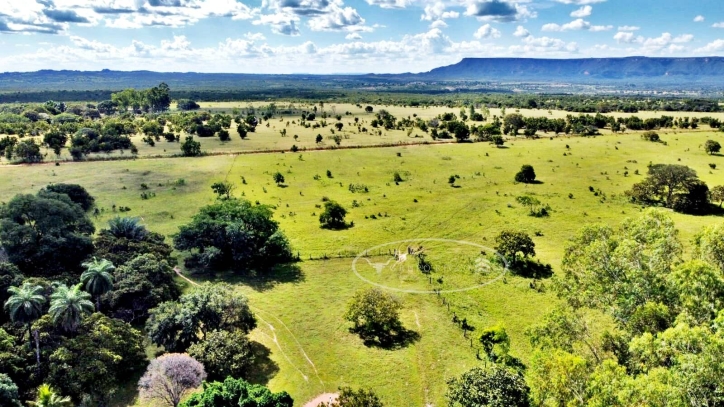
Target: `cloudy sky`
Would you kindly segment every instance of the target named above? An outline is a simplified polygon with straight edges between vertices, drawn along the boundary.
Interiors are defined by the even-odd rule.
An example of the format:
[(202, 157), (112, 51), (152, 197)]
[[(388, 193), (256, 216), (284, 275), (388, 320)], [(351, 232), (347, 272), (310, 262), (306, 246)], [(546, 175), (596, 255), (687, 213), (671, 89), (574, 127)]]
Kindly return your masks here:
[(377, 73), (418, 72), (457, 62), (464, 57), (503, 57), (574, 58), (641, 55), (652, 56), (724, 56), (724, 0), (273, 0), (0, 0), (0, 71), (30, 71), (40, 69), (96, 70), (100, 69), (261, 73)]

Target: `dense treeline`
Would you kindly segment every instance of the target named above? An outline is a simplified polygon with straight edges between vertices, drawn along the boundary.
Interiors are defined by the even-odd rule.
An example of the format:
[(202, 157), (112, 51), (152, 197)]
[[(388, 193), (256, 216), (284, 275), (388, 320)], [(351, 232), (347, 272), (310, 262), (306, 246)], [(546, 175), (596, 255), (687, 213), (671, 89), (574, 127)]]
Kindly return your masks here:
[[(21, 401), (66, 396), (65, 405), (107, 406), (118, 389), (149, 366), (139, 385), (142, 396), (158, 396), (169, 381), (179, 379), (182, 391), (193, 390), (205, 378), (220, 380), (230, 377), (245, 379), (251, 377), (255, 357), (247, 335), (256, 325), (256, 320), (244, 297), (225, 284), (205, 284), (183, 293), (175, 280), (173, 249), (160, 234), (149, 230), (135, 218), (114, 218), (96, 234), (90, 217), (96, 201), (83, 187), (73, 184), (51, 184), (35, 194), (17, 195), (0, 206), (0, 299), (3, 305), (0, 321), (0, 399), (4, 405), (15, 406)], [(293, 260), (288, 241), (276, 224), (268, 207), (220, 197), (220, 202), (206, 208), (176, 235), (175, 246), (196, 256), (214, 260), (194, 264), (198, 268), (231, 269), (240, 273), (267, 272), (278, 264)], [(148, 363), (144, 336), (167, 352), (187, 352), (192, 356), (167, 354)], [(191, 374), (198, 366), (198, 381), (174, 377), (167, 369), (180, 369), (179, 363), (185, 364), (182, 371)], [(292, 405), (288, 395), (283, 398), (285, 405)]]
[[(295, 87), (274, 88), (269, 86), (261, 88), (252, 88), (241, 90), (174, 90), (169, 93), (170, 97), (175, 100), (188, 99), (198, 101), (256, 101), (260, 100), (301, 102), (352, 103), (377, 104), (400, 106), (447, 106), (451, 108), (473, 105), (485, 105), (489, 107), (516, 109), (562, 110), (579, 113), (602, 113), (617, 112), (634, 113), (640, 111), (722, 112), (724, 109), (716, 98), (698, 98), (631, 96), (604, 96), (553, 94), (515, 94), (504, 91), (452, 91), (445, 90), (427, 91), (422, 89), (391, 91), (377, 90), (368, 92), (356, 90)], [(111, 99), (111, 95), (117, 91), (60, 91), (0, 93), (0, 103), (39, 103), (48, 100), (54, 100), (66, 102), (94, 102)]]

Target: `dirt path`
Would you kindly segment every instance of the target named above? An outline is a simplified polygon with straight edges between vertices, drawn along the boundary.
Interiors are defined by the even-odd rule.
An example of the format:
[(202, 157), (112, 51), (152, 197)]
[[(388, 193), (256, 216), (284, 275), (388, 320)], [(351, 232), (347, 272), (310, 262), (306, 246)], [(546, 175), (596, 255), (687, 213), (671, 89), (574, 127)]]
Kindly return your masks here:
[(336, 401), (339, 395), (338, 393), (324, 393), (311, 400), (304, 404), (304, 407), (318, 407), (322, 403), (328, 403), (331, 401)]
[(199, 284), (191, 280), (187, 277), (181, 273), (181, 271), (178, 267), (174, 267), (174, 271), (179, 277), (183, 279), (189, 283), (194, 286), (199, 286)]

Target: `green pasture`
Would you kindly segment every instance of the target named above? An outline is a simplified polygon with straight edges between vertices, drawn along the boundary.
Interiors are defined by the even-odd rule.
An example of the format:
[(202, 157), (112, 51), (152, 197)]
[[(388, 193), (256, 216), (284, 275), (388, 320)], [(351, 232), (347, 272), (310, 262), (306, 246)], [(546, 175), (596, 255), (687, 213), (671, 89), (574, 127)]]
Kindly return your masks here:
[[(277, 110), (281, 112), (286, 110), (311, 112), (313, 107), (317, 108), (317, 118), (311, 124), (327, 121), (327, 127), (307, 128), (300, 125), (300, 114), (281, 114), (261, 124), (242, 141), (236, 130), (237, 124), (233, 122), (229, 131), (231, 140), (223, 142), (216, 137), (202, 138), (194, 136), (195, 140), (201, 143), (201, 150), (210, 154), (227, 154), (247, 152), (291, 151), (294, 145), (299, 149), (333, 149), (338, 146), (331, 137), (336, 134), (342, 137), (339, 147), (363, 147), (431, 143), (448, 143), (452, 140), (433, 140), (430, 135), (416, 128), (408, 134), (408, 130), (386, 130), (382, 128), (373, 128), (370, 124), (376, 112), (383, 108), (399, 119), (405, 117), (413, 119), (417, 117), (428, 120), (446, 112), (452, 112), (459, 116), (460, 108), (449, 108), (444, 106), (416, 107), (374, 105), (372, 114), (364, 111), (366, 105), (334, 104), (276, 103)], [(138, 149), (138, 157), (164, 157), (181, 154), (180, 143), (161, 140), (151, 146), (142, 141), (144, 135), (138, 134), (130, 137)], [(243, 112), (251, 108), (260, 109), (268, 106), (269, 102), (201, 102), (201, 108), (206, 111), (231, 114), (236, 109)], [(614, 117), (626, 117), (634, 115), (643, 119), (665, 115), (676, 117), (714, 117), (724, 120), (724, 113), (676, 112), (642, 112), (635, 113), (608, 113)], [(569, 114), (575, 116), (579, 114), (559, 110), (517, 109), (506, 109), (505, 114), (518, 112), (527, 117), (565, 118)], [(42, 146), (41, 151), (46, 155), (46, 161), (70, 161), (71, 157), (67, 149), (63, 150), (60, 157), (56, 157), (51, 149)], [(130, 151), (121, 152), (115, 151), (111, 153), (97, 153), (89, 155), (91, 159), (131, 157)], [(334, 129), (335, 115), (341, 115), (343, 126), (341, 132)], [(698, 130), (685, 130), (689, 133), (709, 132), (709, 126), (704, 125)], [(504, 112), (500, 109), (490, 109), (490, 115), (502, 117)], [(368, 129), (364, 133), (358, 129), (355, 118), (359, 119), (359, 125)], [(324, 138), (320, 143), (315, 142), (318, 134)], [(0, 156), (0, 164), (8, 164), (7, 160)], [(601, 129), (603, 135), (611, 134), (609, 130)], [(672, 129), (663, 133), (675, 133), (680, 131)], [(539, 132), (540, 137), (554, 136)], [(330, 116), (322, 120), (322, 112)], [(35, 137), (41, 145), (42, 137)], [(187, 134), (181, 134), (182, 142)]]
[[(275, 217), (303, 261), (271, 278), (191, 275), (192, 280), (226, 280), (248, 295), (259, 318), (259, 327), (251, 334), (268, 352), (258, 370), (258, 381), (267, 383), (273, 391), (286, 390), (301, 404), (315, 395), (344, 385), (373, 387), (389, 405), (443, 405), (446, 379), (479, 363), (469, 337), (452, 322), (453, 316), (466, 319), (477, 330), (501, 322), (511, 335), (513, 354), (527, 362), (531, 352), (523, 332), (555, 305), (555, 295), (545, 287), (541, 292), (530, 288), (531, 280), (510, 275), (496, 280), (497, 273), (477, 275), (467, 267), (476, 260), (477, 249), (447, 243), (433, 244), (424, 239), (454, 239), (493, 248), (495, 236), (505, 228), (524, 230), (534, 237), (538, 259), (558, 270), (566, 240), (585, 224), (599, 222), (614, 225), (642, 210), (628, 202), (623, 193), (645, 176), (648, 162), (689, 165), (710, 187), (724, 184), (724, 157), (706, 155), (701, 147), (708, 138), (724, 142), (724, 133), (663, 131), (660, 137), (668, 144), (645, 142), (636, 134), (509, 140), (503, 149), (484, 143), (425, 145), (400, 147), (130, 160), (0, 167), (0, 202), (18, 193), (32, 193), (52, 182), (79, 183), (95, 195), (100, 212), (95, 218), (99, 228), (114, 215), (137, 216), (151, 229), (170, 236), (201, 207), (215, 200), (209, 185), (223, 179), (235, 185), (234, 196), (275, 206)], [(369, 286), (351, 271), (355, 256), (376, 246), (415, 238), (414, 246), (427, 246), (434, 270), (429, 277), (414, 272), (415, 264), (405, 263), (378, 273), (365, 261), (356, 263), (362, 276), (389, 287), (450, 290), (470, 284), (493, 282), (472, 291), (437, 294), (397, 293), (404, 303), (403, 324), (420, 336), (395, 350), (365, 346), (357, 336), (350, 334), (342, 316), (354, 291)], [(320, 229), (318, 219), (323, 196), (339, 202), (348, 209), (352, 228), (336, 231)], [(723, 221), (720, 217), (671, 214), (686, 244), (705, 225)], [(529, 193), (552, 208), (549, 218), (531, 218), (515, 197)], [(515, 184), (512, 179), (523, 163), (533, 165), (540, 184)], [(372, 250), (370, 261), (381, 262), (391, 258), (383, 252), (397, 247), (406, 251), (407, 242)], [(278, 187), (271, 178), (277, 170), (285, 176), (285, 183)], [(392, 179), (396, 171), (404, 178), (398, 185)], [(459, 175), (453, 187), (448, 182), (451, 175)], [(130, 207), (130, 212), (119, 213), (120, 207)], [(233, 143), (248, 143), (240, 140), (232, 134)], [(151, 195), (142, 200), (142, 191)]]

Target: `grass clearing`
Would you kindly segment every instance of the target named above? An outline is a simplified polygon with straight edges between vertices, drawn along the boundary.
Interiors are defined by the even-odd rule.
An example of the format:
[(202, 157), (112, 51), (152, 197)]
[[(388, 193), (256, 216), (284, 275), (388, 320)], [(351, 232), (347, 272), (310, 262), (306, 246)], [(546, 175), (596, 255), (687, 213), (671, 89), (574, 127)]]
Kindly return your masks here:
[[(435, 295), (399, 294), (404, 303), (403, 326), (419, 333), (420, 339), (398, 350), (365, 347), (357, 336), (350, 334), (342, 318), (346, 304), (356, 290), (366, 286), (351, 270), (352, 258), (367, 248), (406, 239), (442, 238), (469, 241), (493, 247), (495, 235), (505, 228), (524, 230), (533, 236), (539, 259), (558, 269), (566, 240), (586, 223), (601, 222), (614, 225), (627, 216), (636, 216), (641, 208), (628, 203), (622, 193), (644, 177), (649, 162), (689, 165), (710, 187), (723, 184), (724, 157), (706, 155), (700, 147), (708, 138), (724, 142), (724, 132), (659, 132), (668, 145), (643, 141), (638, 134), (610, 135), (592, 138), (570, 137), (534, 140), (513, 140), (501, 149), (485, 144), (455, 144), (367, 149), (102, 162), (74, 163), (0, 167), (0, 201), (6, 201), (17, 193), (32, 193), (52, 182), (80, 183), (95, 196), (101, 212), (95, 219), (99, 227), (116, 215), (139, 216), (150, 229), (170, 236), (202, 206), (215, 200), (209, 185), (225, 179), (235, 185), (234, 196), (276, 206), (275, 216), (301, 258), (299, 273), (268, 280), (233, 277), (221, 273), (214, 277), (191, 276), (194, 280), (213, 279), (232, 282), (248, 296), (258, 315), (274, 327), (274, 331), (261, 320), (251, 337), (269, 349), (268, 373), (257, 378), (275, 391), (287, 390), (300, 405), (318, 394), (343, 385), (372, 386), (389, 405), (443, 405), (446, 379), (480, 363), (463, 332), (452, 323), (452, 314), (465, 319), (478, 330), (502, 322), (512, 338), (512, 353), (527, 362), (531, 350), (523, 333), (526, 327), (538, 321), (555, 303), (554, 294), (529, 289), (530, 280), (512, 276), (474, 291), (445, 295), (445, 304)], [(324, 196), (337, 201), (350, 211), (348, 218), (355, 226), (342, 231), (320, 230), (318, 217)], [(723, 220), (719, 217), (672, 214), (685, 245), (702, 226)], [(516, 202), (516, 196), (530, 194), (553, 209), (549, 218), (527, 217), (527, 209)], [(429, 255), (434, 266), (472, 257), (472, 253), (451, 248)], [(513, 184), (513, 177), (523, 164), (533, 164), (541, 184)], [(276, 186), (271, 175), (278, 171), (286, 178), (285, 187)], [(407, 276), (384, 274), (388, 281), (420, 277), (414, 274)], [(349, 184), (365, 185), (369, 192), (350, 192)], [(447, 184), (450, 175), (460, 175), (455, 188)], [(404, 180), (396, 185), (392, 176), (398, 171)], [(455, 284), (452, 274), (441, 286)], [(132, 208), (128, 213), (117, 212), (121, 206)], [(149, 199), (141, 199), (141, 192), (152, 193)], [(589, 187), (601, 192), (596, 196)]]

